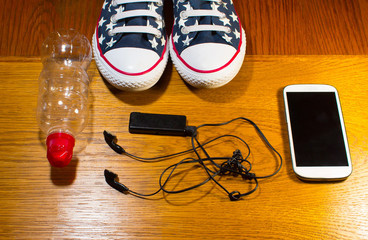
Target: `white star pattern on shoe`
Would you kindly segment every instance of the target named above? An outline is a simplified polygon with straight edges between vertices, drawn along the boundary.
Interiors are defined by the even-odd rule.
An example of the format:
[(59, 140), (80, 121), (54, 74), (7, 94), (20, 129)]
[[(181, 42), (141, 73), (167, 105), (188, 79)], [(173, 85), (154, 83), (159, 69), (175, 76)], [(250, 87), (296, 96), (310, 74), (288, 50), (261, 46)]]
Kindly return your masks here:
[(101, 27), (104, 23), (106, 20), (102, 17), (99, 22), (99, 27)]
[(178, 41), (180, 37), (176, 32), (175, 35), (174, 34), (173, 39), (174, 43), (178, 43)]
[(215, 2), (212, 2), (211, 6), (212, 10), (218, 11), (219, 5), (215, 4)]
[(166, 39), (164, 35), (161, 39), (161, 46), (165, 46), (166, 42)]
[(102, 9), (106, 9), (105, 8), (108, 3), (106, 0), (105, 0), (103, 5)]
[(116, 39), (115, 41), (112, 37), (110, 41), (111, 42), (106, 43), (107, 45), (106, 49), (109, 48), (110, 48), (116, 43)]
[(233, 22), (238, 22), (238, 18), (236, 14), (233, 12), (232, 13), (230, 16), (233, 20)]
[(192, 8), (189, 2), (185, 5), (184, 6), (186, 9), (186, 11), (192, 10)]
[(219, 20), (223, 22), (224, 26), (228, 25), (231, 26), (230, 21), (228, 18), (220, 18)]
[(193, 41), (193, 38), (189, 38), (188, 34), (187, 37), (183, 42), (184, 46), (189, 46), (189, 45), (191, 41), (192, 39)]
[(224, 8), (227, 9), (229, 9), (227, 7), (227, 3), (226, 2), (222, 2)]
[(152, 48), (157, 49), (158, 44), (155, 37), (154, 39), (153, 37), (153, 40), (149, 40), (150, 44), (151, 42)]
[(149, 9), (152, 11), (156, 12), (157, 8), (158, 9), (157, 5), (156, 7), (152, 1), (150, 5), (149, 4)]
[(157, 29), (162, 29), (163, 25), (163, 21), (159, 20), (157, 20), (155, 21), (158, 26), (157, 25)]
[(113, 23), (111, 20), (110, 23), (106, 25), (106, 31), (113, 30), (113, 28), (116, 24), (117, 23)]
[(102, 44), (105, 39), (104, 35), (102, 33), (101, 36), (99, 38), (99, 44)]
[(116, 9), (115, 8), (116, 14), (122, 13), (124, 11), (124, 7), (120, 5), (120, 7)]
[(223, 39), (224, 39), (228, 42), (231, 43), (232, 37), (227, 36), (229, 35), (224, 34)]
[(240, 38), (240, 34), (237, 30), (236, 28), (234, 32), (233, 32), (237, 40), (238, 39)]
[(178, 21), (179, 27), (185, 27), (186, 25), (185, 24), (187, 20), (188, 19), (184, 19), (180, 18), (179, 23)]

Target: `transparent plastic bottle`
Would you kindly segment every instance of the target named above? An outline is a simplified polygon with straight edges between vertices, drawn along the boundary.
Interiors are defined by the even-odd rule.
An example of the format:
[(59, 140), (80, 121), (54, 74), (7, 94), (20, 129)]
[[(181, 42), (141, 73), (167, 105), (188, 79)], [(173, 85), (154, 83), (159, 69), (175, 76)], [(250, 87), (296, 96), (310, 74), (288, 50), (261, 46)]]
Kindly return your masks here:
[(74, 30), (63, 30), (52, 33), (45, 41), (42, 46), (41, 53), (43, 69), (39, 77), (39, 90), (37, 112), (37, 118), (40, 129), (47, 135), (46, 143), (47, 149), (47, 157), (51, 165), (55, 167), (63, 167), (69, 164), (72, 158), (75, 142), (75, 138), (86, 126), (88, 119), (88, 106), (89, 86), (90, 82), (87, 74), (87, 70), (91, 60), (91, 46), (87, 38)]

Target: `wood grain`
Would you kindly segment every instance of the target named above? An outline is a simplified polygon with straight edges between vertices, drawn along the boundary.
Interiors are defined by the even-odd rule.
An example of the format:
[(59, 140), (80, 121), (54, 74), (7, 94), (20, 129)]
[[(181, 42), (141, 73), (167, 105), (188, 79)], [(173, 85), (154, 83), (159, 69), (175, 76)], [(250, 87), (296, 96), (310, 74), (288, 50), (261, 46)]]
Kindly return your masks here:
[[(367, 82), (368, 74), (368, 58), (364, 56), (259, 56), (248, 55), (240, 72), (234, 80), (222, 88), (210, 90), (191, 88), (184, 83), (170, 63), (158, 85), (144, 92), (136, 93), (118, 91), (102, 80), (94, 64), (89, 70), (93, 80), (91, 84), (91, 112), (89, 124), (77, 140), (77, 151), (70, 166), (63, 169), (52, 169), (47, 162), (44, 141), (45, 136), (39, 131), (35, 118), (36, 102), (38, 91), (38, 76), (42, 67), (39, 58), (4, 57), (0, 59), (0, 238), (5, 239), (219, 239), (223, 238), (252, 239), (368, 239), (368, 185), (367, 159), (368, 145), (368, 118), (366, 112), (368, 108)], [(273, 145), (284, 158), (284, 166), (277, 176), (260, 181), (260, 188), (253, 194), (238, 202), (231, 202), (221, 189), (210, 183), (196, 190), (175, 195), (159, 194), (150, 201), (119, 193), (105, 183), (103, 171), (109, 169), (119, 174), (120, 181), (132, 189), (141, 192), (150, 192), (157, 189), (158, 177), (163, 169), (182, 158), (150, 163), (143, 163), (115, 153), (104, 142), (102, 132), (108, 130), (116, 134), (121, 145), (128, 151), (137, 155), (150, 157), (187, 149), (190, 143), (188, 138), (128, 134), (129, 113), (133, 111), (179, 114), (187, 115), (189, 125), (222, 122), (238, 116), (248, 117), (258, 124)], [(297, 179), (291, 167), (281, 91), (286, 85), (295, 83), (324, 83), (333, 85), (339, 90), (351, 152), (354, 172), (345, 182), (312, 184), (303, 182)], [(237, 124), (222, 128), (200, 132), (200, 139), (234, 131), (249, 143), (252, 151), (251, 159), (257, 176), (270, 173), (277, 167), (277, 162), (250, 126)], [(177, 188), (193, 184), (206, 176), (202, 169), (191, 169), (176, 176), (169, 188)], [(242, 180), (223, 177), (221, 181), (230, 189), (244, 192), (252, 186)], [(213, 147), (209, 149), (213, 155), (230, 155), (235, 147), (225, 142), (221, 149)]]
[[(368, 54), (368, 2), (364, 0), (267, 0), (263, 1), (247, 0), (233, 0), (247, 36), (247, 53), (252, 55), (297, 54)], [(0, 29), (0, 56), (39, 56), (42, 42), (50, 32), (62, 28), (74, 28), (91, 39), (102, 6), (103, 0), (58, 0), (54, 1), (40, 0), (14, 1), (0, 0), (0, 21), (2, 25)], [(172, 4), (171, 0), (165, 0), (165, 8), (166, 24), (170, 33), (172, 21)]]

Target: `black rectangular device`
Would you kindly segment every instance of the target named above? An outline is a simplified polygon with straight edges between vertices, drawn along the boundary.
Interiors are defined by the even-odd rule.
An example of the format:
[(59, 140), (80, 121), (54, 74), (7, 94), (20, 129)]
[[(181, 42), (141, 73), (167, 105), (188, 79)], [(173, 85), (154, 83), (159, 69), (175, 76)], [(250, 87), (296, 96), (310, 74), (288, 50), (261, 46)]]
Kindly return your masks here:
[(129, 132), (132, 133), (146, 134), (163, 135), (186, 136), (186, 127), (187, 121), (186, 116), (180, 115), (157, 114), (134, 112), (130, 113), (129, 128)]

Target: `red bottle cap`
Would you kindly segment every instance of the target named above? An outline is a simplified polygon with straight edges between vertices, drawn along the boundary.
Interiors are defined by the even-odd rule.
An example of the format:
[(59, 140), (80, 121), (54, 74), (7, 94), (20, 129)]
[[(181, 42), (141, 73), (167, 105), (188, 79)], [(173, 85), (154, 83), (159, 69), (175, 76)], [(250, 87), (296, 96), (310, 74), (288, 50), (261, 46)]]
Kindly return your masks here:
[(70, 162), (72, 158), (75, 141), (74, 137), (68, 134), (64, 133), (53, 133), (48, 136), (46, 141), (47, 149), (47, 157), (51, 165), (55, 167), (63, 167), (67, 166)]

